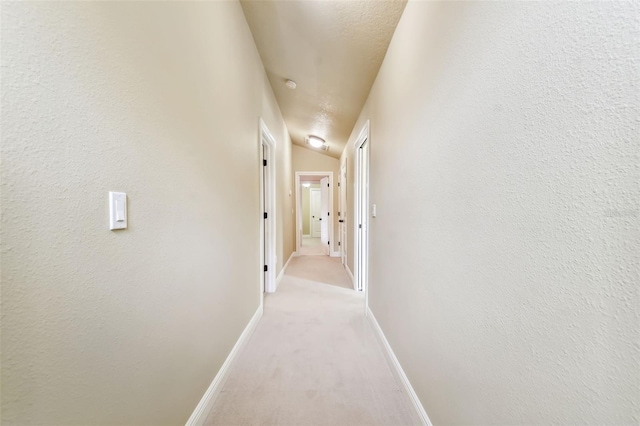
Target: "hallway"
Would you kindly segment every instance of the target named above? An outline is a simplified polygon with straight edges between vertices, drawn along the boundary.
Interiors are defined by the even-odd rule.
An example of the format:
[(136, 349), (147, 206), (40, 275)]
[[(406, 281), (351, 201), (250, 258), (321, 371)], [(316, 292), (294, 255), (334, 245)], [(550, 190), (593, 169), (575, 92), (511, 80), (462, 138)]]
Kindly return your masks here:
[(351, 283), (339, 259), (320, 256), (301, 256), (292, 260), (276, 293), (265, 295), (264, 314), (253, 335), (232, 366), (229, 376), (205, 423), (209, 425), (247, 425), (264, 424), (297, 425), (325, 424), (336, 425), (398, 425), (421, 424), (408, 399), (394, 377), (371, 327), (364, 315), (364, 294), (351, 290)]
[(538, 426), (559, 425), (640, 426), (640, 17), (640, 1), (560, 2), (380, 0), (204, 1), (0, 1), (0, 222), (1, 370), (0, 426), (138, 425), (181, 426), (262, 424)]

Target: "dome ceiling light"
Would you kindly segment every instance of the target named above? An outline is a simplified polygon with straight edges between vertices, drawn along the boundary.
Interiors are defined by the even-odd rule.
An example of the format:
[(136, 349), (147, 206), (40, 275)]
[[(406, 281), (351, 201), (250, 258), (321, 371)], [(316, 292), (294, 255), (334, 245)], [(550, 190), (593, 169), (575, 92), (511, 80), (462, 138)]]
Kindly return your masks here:
[(309, 145), (316, 148), (320, 148), (326, 143), (323, 139), (316, 136), (311, 135), (307, 137), (307, 141)]

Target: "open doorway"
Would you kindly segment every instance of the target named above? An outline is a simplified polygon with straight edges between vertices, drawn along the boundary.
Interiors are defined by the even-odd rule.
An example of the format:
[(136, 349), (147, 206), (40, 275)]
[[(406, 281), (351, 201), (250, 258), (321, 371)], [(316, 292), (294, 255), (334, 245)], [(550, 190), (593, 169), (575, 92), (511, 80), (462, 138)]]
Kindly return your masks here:
[(295, 172), (296, 194), (296, 251), (298, 255), (330, 255), (331, 248), (330, 236), (333, 235), (332, 216), (333, 208), (332, 204), (333, 172)]

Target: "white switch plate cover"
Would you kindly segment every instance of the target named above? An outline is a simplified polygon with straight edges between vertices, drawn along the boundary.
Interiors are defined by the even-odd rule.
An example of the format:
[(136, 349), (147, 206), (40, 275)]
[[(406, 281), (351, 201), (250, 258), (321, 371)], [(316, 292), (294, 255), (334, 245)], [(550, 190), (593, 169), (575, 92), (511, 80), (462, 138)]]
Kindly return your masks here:
[(373, 204), (372, 207), (372, 217), (374, 217), (374, 219), (377, 215), (377, 208), (376, 204)]
[(118, 192), (109, 192), (109, 200), (110, 222), (110, 230), (127, 229), (127, 202), (126, 193)]

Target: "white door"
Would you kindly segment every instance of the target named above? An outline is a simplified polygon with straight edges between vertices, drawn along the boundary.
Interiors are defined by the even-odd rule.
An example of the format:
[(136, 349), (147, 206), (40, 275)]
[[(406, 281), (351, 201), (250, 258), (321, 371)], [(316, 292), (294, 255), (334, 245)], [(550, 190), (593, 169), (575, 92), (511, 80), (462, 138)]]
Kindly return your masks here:
[(364, 291), (366, 286), (368, 267), (368, 211), (369, 207), (368, 192), (368, 176), (369, 158), (368, 151), (369, 147), (368, 140), (365, 138), (361, 144), (356, 150), (356, 212), (354, 225), (356, 229), (355, 287), (359, 291)]
[(346, 195), (347, 187), (346, 160), (345, 162), (341, 167), (339, 182), (340, 190), (340, 205), (338, 214), (339, 216), (339, 231), (340, 239), (339, 239), (341, 259), (343, 265), (347, 265), (347, 225), (346, 221), (347, 215), (346, 203), (347, 193)]
[(263, 271), (264, 292), (274, 292), (276, 285), (276, 275), (275, 271), (276, 263), (276, 206), (275, 169), (274, 165), (275, 157), (275, 153), (274, 149), (275, 141), (264, 124), (261, 119), (260, 123), (261, 131), (261, 142), (262, 158), (260, 161), (260, 167), (262, 170), (261, 182), (262, 186), (261, 197), (261, 207), (260, 216), (263, 223), (263, 245), (262, 249), (263, 255), (263, 261), (260, 267)]
[(269, 284), (268, 263), (269, 265), (269, 224), (267, 220), (268, 217), (267, 208), (269, 198), (268, 187), (268, 171), (267, 167), (268, 161), (268, 148), (264, 143), (262, 146), (262, 159), (263, 165), (262, 169), (263, 173), (263, 195), (262, 193), (263, 201), (264, 224), (263, 229), (264, 233), (263, 238), (263, 261), (264, 269), (263, 292), (265, 292)]
[(329, 238), (329, 193), (330, 195), (329, 186), (329, 179), (330, 178), (326, 177), (320, 180), (321, 200), (321, 241), (327, 255), (330, 253), (329, 246), (330, 239)]
[(321, 189), (310, 189), (310, 228), (311, 226), (310, 233), (311, 237), (318, 238), (321, 236), (321, 195)]

